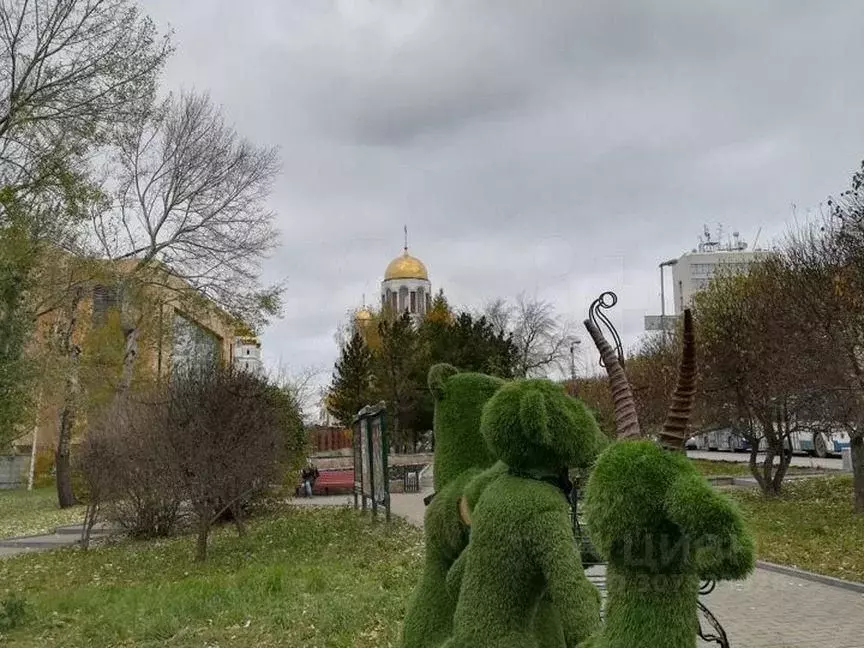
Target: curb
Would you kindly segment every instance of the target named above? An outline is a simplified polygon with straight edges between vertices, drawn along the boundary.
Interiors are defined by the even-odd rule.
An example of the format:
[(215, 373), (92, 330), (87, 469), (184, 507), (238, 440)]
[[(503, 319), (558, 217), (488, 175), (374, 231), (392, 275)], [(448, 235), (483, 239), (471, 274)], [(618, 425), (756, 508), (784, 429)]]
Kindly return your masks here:
[(761, 561), (756, 561), (757, 568), (789, 576), (862, 594), (864, 594), (864, 583), (849, 581), (829, 576), (818, 574), (792, 567)]
[(26, 541), (33, 539), (40, 538), (49, 537), (57, 534), (49, 531), (49, 533), (34, 534), (30, 535), (18, 536), (7, 537), (0, 539), (0, 544), (11, 542)]
[(37, 550), (59, 548), (64, 548), (76, 546), (78, 542), (69, 543), (63, 542), (42, 542), (36, 541), (18, 542), (0, 541), (0, 548), (5, 548), (31, 550)]

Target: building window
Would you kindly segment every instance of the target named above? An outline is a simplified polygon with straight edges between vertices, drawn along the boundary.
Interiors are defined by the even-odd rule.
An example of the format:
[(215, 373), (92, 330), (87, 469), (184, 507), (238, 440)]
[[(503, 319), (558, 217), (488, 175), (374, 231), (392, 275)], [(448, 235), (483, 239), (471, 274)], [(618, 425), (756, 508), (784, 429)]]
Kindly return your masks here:
[(175, 376), (191, 369), (200, 369), (217, 366), (221, 359), (221, 339), (213, 333), (191, 320), (175, 312), (174, 323), (174, 334), (172, 354), (172, 372)]
[(413, 314), (417, 312), (417, 295), (416, 291), (411, 291), (410, 296), (410, 312)]
[(431, 309), (431, 295), (427, 293), (425, 296), (426, 307), (426, 311), (427, 313), (432, 310)]
[(691, 276), (695, 278), (710, 278), (713, 276), (715, 269), (715, 264), (709, 263), (696, 263), (691, 266)]
[(93, 287), (92, 321), (95, 326), (99, 326), (104, 325), (109, 311), (119, 308), (117, 289), (115, 288), (102, 285), (97, 285)]

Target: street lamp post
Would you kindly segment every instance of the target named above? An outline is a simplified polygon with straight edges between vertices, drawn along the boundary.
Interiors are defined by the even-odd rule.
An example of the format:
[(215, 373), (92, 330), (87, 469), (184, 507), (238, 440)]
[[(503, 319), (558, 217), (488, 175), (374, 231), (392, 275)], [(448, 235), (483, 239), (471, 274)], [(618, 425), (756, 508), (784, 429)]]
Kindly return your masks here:
[(581, 339), (577, 338), (570, 343), (570, 377), (571, 391), (574, 396), (576, 396), (576, 370), (575, 355), (576, 349), (581, 343)]
[(664, 271), (664, 267), (677, 265), (678, 259), (670, 259), (659, 264), (660, 274), (661, 300), (661, 325), (665, 331), (665, 290)]

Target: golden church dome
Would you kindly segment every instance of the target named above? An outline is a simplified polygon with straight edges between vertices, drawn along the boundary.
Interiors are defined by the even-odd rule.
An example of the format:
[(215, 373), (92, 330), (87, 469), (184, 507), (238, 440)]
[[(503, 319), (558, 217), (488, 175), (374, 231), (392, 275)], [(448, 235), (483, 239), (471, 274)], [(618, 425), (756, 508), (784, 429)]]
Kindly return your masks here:
[(370, 311), (364, 308), (357, 312), (356, 317), (355, 315), (356, 320), (361, 321), (369, 321), (373, 319), (373, 315)]
[(387, 267), (384, 278), (384, 281), (398, 279), (418, 279), (428, 281), (428, 273), (424, 264), (418, 259), (408, 254), (407, 248), (404, 253), (392, 261)]

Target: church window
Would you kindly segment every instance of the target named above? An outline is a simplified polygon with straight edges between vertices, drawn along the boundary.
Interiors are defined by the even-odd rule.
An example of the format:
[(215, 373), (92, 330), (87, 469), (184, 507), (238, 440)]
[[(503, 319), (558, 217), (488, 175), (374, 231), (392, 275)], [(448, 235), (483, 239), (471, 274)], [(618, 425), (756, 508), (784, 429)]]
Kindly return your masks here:
[(417, 312), (417, 295), (416, 291), (411, 291), (410, 296), (410, 311), (412, 314)]

